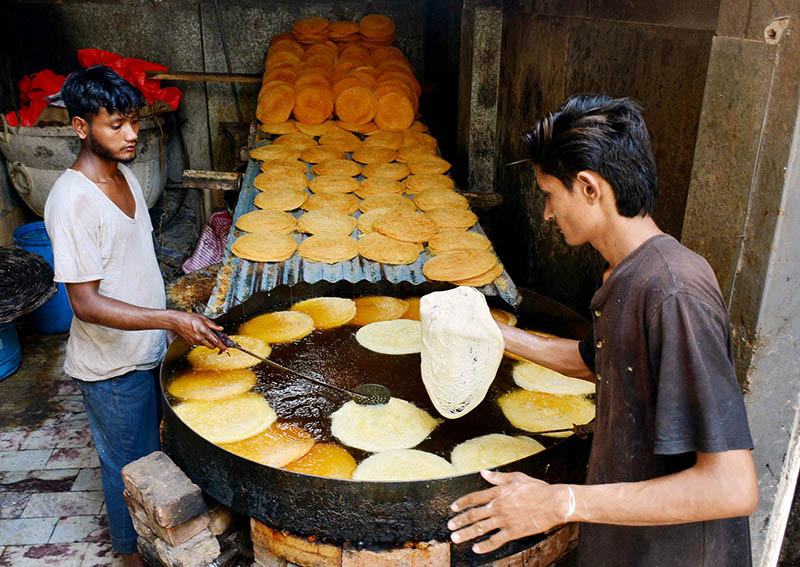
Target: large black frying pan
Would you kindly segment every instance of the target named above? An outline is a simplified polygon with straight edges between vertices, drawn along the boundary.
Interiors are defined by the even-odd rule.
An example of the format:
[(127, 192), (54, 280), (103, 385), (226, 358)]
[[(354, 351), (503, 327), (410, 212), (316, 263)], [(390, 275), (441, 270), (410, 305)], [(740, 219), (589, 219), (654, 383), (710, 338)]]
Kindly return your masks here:
[[(446, 478), (411, 482), (362, 482), (317, 477), (264, 466), (235, 455), (205, 440), (188, 427), (176, 416), (165, 394), (163, 400), (164, 427), (162, 433), (163, 448), (182, 470), (209, 495), (238, 512), (273, 527), (334, 542), (348, 541), (360, 545), (384, 544), (397, 545), (409, 541), (447, 540), (450, 532), (446, 527), (450, 503), (463, 494), (487, 488), (487, 483), (476, 473)], [(302, 284), (257, 293), (215, 320), (232, 333), (240, 322), (257, 314), (282, 309), (303, 298), (331, 295), (346, 297), (383, 294), (399, 297), (417, 296), (440, 288), (429, 286), (334, 283), (321, 282), (312, 285)], [(500, 468), (506, 471), (519, 471), (550, 482), (583, 482), (590, 442), (574, 437), (553, 442), (547, 450)], [(574, 312), (548, 298), (520, 289), (524, 300), (516, 311), (523, 328), (534, 328), (566, 337), (582, 338), (589, 329), (588, 323)], [(480, 565), (530, 547), (544, 536), (535, 536), (506, 545), (492, 555), (476, 556), (466, 544), (452, 547), (452, 565)], [(174, 369), (180, 367), (188, 347), (177, 339), (169, 349), (161, 368), (162, 391)], [(498, 302), (495, 306), (508, 309), (508, 305)], [(396, 397), (404, 397), (402, 392), (392, 391)]]

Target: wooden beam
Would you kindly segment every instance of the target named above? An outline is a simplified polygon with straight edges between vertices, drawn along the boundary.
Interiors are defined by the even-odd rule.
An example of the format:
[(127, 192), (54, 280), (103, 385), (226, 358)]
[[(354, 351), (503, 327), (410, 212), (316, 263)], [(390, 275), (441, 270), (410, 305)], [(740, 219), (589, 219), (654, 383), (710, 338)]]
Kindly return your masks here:
[(183, 188), (204, 189), (220, 191), (239, 191), (241, 174), (234, 172), (226, 172), (195, 170), (184, 170), (182, 178)]
[(181, 81), (207, 82), (238, 83), (262, 83), (262, 76), (257, 74), (229, 73), (184, 72), (175, 72), (147, 71), (147, 78), (151, 79)]
[(484, 209), (492, 208), (501, 205), (503, 202), (503, 198), (502, 194), (494, 192), (460, 192), (468, 201), (471, 207), (475, 208)]

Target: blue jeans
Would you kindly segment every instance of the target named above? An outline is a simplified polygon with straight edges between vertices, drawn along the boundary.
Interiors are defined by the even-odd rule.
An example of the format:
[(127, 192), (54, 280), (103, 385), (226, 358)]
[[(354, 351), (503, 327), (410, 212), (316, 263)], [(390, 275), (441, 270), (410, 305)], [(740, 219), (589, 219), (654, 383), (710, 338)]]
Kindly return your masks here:
[(136, 544), (137, 536), (123, 496), (124, 487), (120, 470), (127, 464), (160, 449), (158, 430), (158, 400), (157, 389), (153, 370), (131, 372), (114, 378), (95, 382), (75, 380), (83, 395), (84, 403), (101, 466), (103, 491), (105, 498), (112, 546), (117, 553), (131, 553), (137, 550)]

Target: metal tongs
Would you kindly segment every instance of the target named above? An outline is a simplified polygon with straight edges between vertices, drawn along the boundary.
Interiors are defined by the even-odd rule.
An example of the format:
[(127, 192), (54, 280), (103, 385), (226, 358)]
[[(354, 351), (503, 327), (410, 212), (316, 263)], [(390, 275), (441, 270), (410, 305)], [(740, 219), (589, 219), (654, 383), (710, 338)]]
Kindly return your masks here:
[(363, 405), (382, 405), (388, 403), (391, 397), (391, 393), (385, 386), (372, 383), (361, 384), (353, 391), (349, 390), (330, 384), (321, 381), (293, 370), (267, 358), (262, 357), (244, 348), (232, 339), (226, 333), (213, 331), (224, 345), (229, 348), (235, 348), (277, 369), (321, 386), (332, 389), (349, 396), (357, 403)]
[(538, 435), (542, 435), (560, 433), (570, 433), (574, 434), (581, 439), (587, 439), (594, 431), (594, 421), (583, 425), (573, 424), (572, 428), (567, 428), (550, 430), (529, 432)]

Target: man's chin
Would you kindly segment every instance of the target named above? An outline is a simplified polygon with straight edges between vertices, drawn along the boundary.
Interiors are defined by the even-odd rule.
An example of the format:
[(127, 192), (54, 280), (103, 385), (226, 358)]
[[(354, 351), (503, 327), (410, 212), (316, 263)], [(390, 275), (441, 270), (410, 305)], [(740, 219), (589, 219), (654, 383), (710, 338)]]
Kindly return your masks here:
[(124, 158), (117, 158), (118, 163), (126, 164), (126, 165), (131, 163), (135, 161), (137, 155), (134, 153), (132, 156)]

